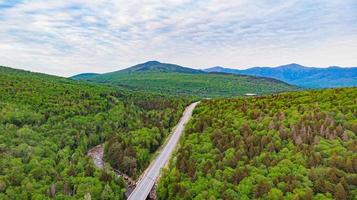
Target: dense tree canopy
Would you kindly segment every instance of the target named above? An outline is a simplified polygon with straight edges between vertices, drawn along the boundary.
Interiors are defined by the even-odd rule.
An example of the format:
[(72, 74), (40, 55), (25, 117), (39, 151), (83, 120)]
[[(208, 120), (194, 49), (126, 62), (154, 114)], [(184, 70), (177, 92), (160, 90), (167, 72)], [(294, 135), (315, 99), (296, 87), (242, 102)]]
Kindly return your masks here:
[(44, 199), (48, 198), (63, 199), (124, 199), (125, 182), (108, 169), (98, 171), (91, 160), (86, 157), (86, 153), (89, 148), (109, 140), (106, 156), (112, 166), (121, 169), (125, 169), (128, 174), (135, 175), (147, 165), (151, 155), (160, 144), (171, 128), (176, 122), (183, 108), (190, 101), (171, 97), (131, 92), (51, 76), (0, 67), (0, 199)]
[(88, 78), (87, 80), (102, 83), (106, 83), (131, 89), (131, 90), (146, 91), (167, 94), (175, 94), (193, 96), (204, 98), (230, 97), (241, 96), (247, 93), (255, 93), (260, 95), (288, 91), (298, 90), (299, 88), (274, 79), (264, 78), (250, 76), (226, 74), (212, 73), (196, 74), (198, 73), (186, 73), (149, 71), (132, 73), (122, 73), (118, 72), (110, 73)]
[(202, 101), (194, 112), (193, 118), (187, 126), (177, 154), (171, 161), (169, 169), (164, 174), (160, 181), (157, 193), (160, 199), (330, 199), (356, 199), (357, 192), (357, 88), (344, 88), (290, 93), (254, 98), (246, 98)]

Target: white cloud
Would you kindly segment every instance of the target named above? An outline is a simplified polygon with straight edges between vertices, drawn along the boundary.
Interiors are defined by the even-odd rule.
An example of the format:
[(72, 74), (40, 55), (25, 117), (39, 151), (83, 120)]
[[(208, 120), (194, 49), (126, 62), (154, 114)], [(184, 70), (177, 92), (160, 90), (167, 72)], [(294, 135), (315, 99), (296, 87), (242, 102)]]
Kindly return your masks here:
[(59, 1), (34, 0), (16, 4), (11, 1), (0, 1), (0, 64), (53, 74), (67, 76), (82, 72), (105, 72), (117, 70), (137, 63), (152, 59), (176, 63), (197, 68), (218, 65), (233, 67), (245, 67), (259, 65), (276, 65), (295, 62), (317, 66), (338, 65), (352, 66), (357, 64), (357, 57), (353, 55), (357, 48), (357, 25), (353, 22), (357, 21), (357, 4), (353, 0), (333, 1), (324, 0), (312, 1), (281, 0), (277, 1), (265, 0), (256, 1), (240, 0), (176, 0), (162, 1), (156, 0), (134, 1), (88, 1), (84, 0), (72, 1), (67, 0)]

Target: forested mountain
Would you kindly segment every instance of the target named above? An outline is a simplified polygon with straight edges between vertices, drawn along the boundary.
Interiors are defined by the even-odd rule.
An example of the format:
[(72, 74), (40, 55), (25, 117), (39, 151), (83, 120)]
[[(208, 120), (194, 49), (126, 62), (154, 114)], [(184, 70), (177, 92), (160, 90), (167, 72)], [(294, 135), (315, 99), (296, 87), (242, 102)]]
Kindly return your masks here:
[(118, 71), (119, 73), (123, 73), (125, 72), (129, 73), (136, 72), (148, 72), (146, 71), (155, 72), (168, 72), (187, 73), (193, 74), (202, 73), (206, 73), (203, 71), (194, 69), (180, 66), (178, 65), (166, 63), (161, 63), (157, 61), (150, 61), (130, 67), (126, 69)]
[(123, 70), (80, 79), (95, 82), (111, 84), (140, 91), (150, 91), (158, 93), (204, 97), (228, 97), (244, 95), (246, 93), (268, 94), (292, 90), (296, 90), (299, 88), (274, 79), (266, 78), (257, 78), (257, 77), (227, 74), (213, 73), (208, 73), (198, 70), (182, 67), (177, 65), (161, 63), (154, 61), (150, 61)]
[(180, 116), (185, 105), (189, 103), (190, 99), (176, 98), (121, 90), (53, 76), (0, 67), (0, 199), (82, 199), (86, 198), (99, 199), (123, 199), (126, 183), (111, 172), (110, 168), (100, 171), (96, 169), (92, 161), (86, 157), (87, 150), (96, 145), (106, 142), (105, 149), (106, 160), (114, 167), (130, 175), (135, 178), (147, 165), (153, 153), (160, 145)]
[(357, 88), (342, 88), (288, 93), (254, 98), (247, 98), (212, 100), (203, 100), (194, 111), (193, 118), (186, 127), (185, 134), (176, 156), (172, 159), (168, 170), (164, 172), (159, 184), (157, 194), (160, 199), (270, 199), (274, 200), (287, 199), (356, 199), (357, 192)]
[(220, 72), (236, 74), (257, 76), (262, 77), (267, 77), (276, 79), (295, 85), (308, 88), (313, 88), (346, 87), (357, 86), (357, 67), (353, 68), (330, 67), (326, 68), (307, 67), (297, 64), (290, 64), (276, 67), (255, 67), (244, 70), (233, 69), (218, 67), (209, 68), (204, 71), (209, 72)]
[(83, 73), (76, 75), (70, 78), (77, 80), (79, 80), (91, 78), (100, 74), (97, 73)]

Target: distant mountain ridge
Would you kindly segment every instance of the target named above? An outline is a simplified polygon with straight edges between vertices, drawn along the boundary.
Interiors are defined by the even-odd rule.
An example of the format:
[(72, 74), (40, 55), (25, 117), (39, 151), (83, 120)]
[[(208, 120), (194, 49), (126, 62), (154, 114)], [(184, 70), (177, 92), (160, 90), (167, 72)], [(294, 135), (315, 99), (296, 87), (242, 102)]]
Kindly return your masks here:
[(71, 77), (74, 79), (114, 85), (140, 91), (148, 91), (156, 93), (205, 97), (227, 97), (240, 96), (249, 93), (259, 94), (258, 95), (297, 90), (300, 88), (276, 79), (268, 78), (256, 77), (248, 75), (238, 75), (213, 72), (211, 73), (200, 70), (179, 66), (175, 64), (163, 63), (156, 61), (148, 61), (122, 70), (96, 75), (81, 74)]
[(272, 78), (276, 79), (295, 85), (308, 88), (350, 87), (357, 86), (357, 67), (351, 68), (345, 68), (333, 66), (326, 68), (309, 67), (300, 65), (295, 63), (290, 64), (276, 67), (255, 67), (243, 70), (227, 68), (222, 67), (218, 66), (206, 69), (203, 71), (210, 72), (216, 72), (255, 76)]
[(71, 77), (70, 78), (78, 80), (84, 80), (93, 78), (97, 76), (106, 75), (124, 74), (133, 73), (162, 72), (169, 72), (186, 73), (195, 74), (208, 73), (204, 71), (181, 66), (179, 65), (167, 63), (163, 63), (156, 61), (147, 61), (147, 62), (135, 65), (131, 67), (116, 71), (102, 74), (96, 73), (83, 73), (75, 75)]
[(156, 61), (149, 61), (144, 63), (138, 64), (128, 68), (114, 72), (111, 73), (116, 73), (121, 72), (119, 73), (128, 72), (169, 72), (188, 73), (206, 73), (203, 71), (181, 66), (179, 65), (167, 63), (163, 63)]

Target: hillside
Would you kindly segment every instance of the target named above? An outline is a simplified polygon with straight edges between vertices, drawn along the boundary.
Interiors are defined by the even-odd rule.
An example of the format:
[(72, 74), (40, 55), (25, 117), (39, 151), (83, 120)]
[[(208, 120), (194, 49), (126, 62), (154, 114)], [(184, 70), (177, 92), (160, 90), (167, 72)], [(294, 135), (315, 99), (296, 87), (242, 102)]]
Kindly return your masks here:
[(97, 73), (82, 73), (71, 77), (73, 79), (77, 80), (81, 80), (91, 78), (101, 74)]
[(141, 64), (119, 71), (104, 74), (84, 79), (94, 82), (106, 83), (141, 91), (148, 91), (167, 94), (178, 95), (183, 95), (203, 97), (225, 97), (240, 96), (249, 93), (254, 93), (260, 95), (288, 91), (297, 89), (297, 87), (289, 85), (281, 81), (268, 78), (260, 78), (249, 76), (236, 75), (219, 73), (208, 73), (198, 70), (181, 67), (181, 66), (150, 61), (146, 63)]
[[(123, 179), (119, 178), (111, 172), (110, 166), (114, 167), (135, 178), (146, 168), (153, 154), (178, 120), (186, 104), (191, 102), (187, 99), (173, 98), (143, 93), (131, 92), (43, 74), (17, 70), (0, 66), (0, 199), (84, 199), (84, 195), (96, 200), (109, 195), (112, 199), (123, 199), (126, 185)], [(105, 159), (110, 165), (107, 170), (100, 171), (95, 168), (92, 161), (86, 158), (87, 149), (105, 142)]]
[(272, 78), (280, 80), (290, 84), (297, 85), (302, 87), (311, 88), (325, 88), (344, 87), (348, 87), (357, 86), (357, 68), (350, 68), (332, 67), (326, 68), (306, 67), (301, 65), (295, 64), (286, 65), (275, 67), (255, 67), (244, 70), (232, 69), (220, 67), (215, 67), (204, 70), (210, 72), (220, 72), (236, 74), (249, 75)]
[(288, 93), (254, 98), (245, 98), (214, 100), (204, 100), (196, 108), (192, 120), (188, 123), (177, 154), (171, 161), (169, 169), (165, 171), (160, 181), (157, 192), (159, 199), (354, 199), (357, 195), (357, 119), (357, 88), (342, 88)]

